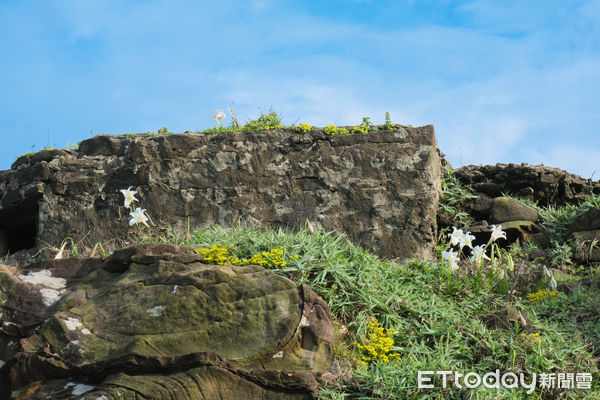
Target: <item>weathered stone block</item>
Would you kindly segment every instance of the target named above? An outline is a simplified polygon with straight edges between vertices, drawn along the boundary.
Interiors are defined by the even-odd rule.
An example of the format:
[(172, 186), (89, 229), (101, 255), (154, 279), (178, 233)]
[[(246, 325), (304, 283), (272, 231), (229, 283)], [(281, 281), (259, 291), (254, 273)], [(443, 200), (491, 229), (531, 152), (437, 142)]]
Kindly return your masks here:
[(600, 208), (592, 208), (574, 218), (574, 220), (567, 226), (568, 233), (584, 231), (589, 231), (596, 230), (600, 229)]
[[(345, 234), (353, 241), (385, 257), (432, 259), (436, 233), (436, 215), (440, 190), (440, 156), (432, 126), (344, 136), (329, 136), (319, 131), (308, 134), (300, 134), (292, 130), (211, 135), (195, 134), (116, 136), (101, 136), (82, 141), (78, 151), (56, 152), (19, 159), (13, 170), (0, 174), (0, 188), (20, 190), (29, 185), (40, 185), (36, 192), (22, 191), (27, 202), (35, 194), (38, 208), (28, 208), (35, 220), (35, 246), (11, 259), (23, 262), (42, 247), (53, 246), (57, 248), (66, 237), (70, 237), (82, 247), (92, 248), (97, 242), (108, 243), (127, 236), (131, 229), (128, 225), (128, 211), (123, 206), (123, 197), (119, 190), (132, 186), (138, 192), (139, 206), (145, 208), (157, 226), (169, 225), (184, 230), (204, 228), (216, 224), (233, 227), (241, 223), (262, 227), (302, 229), (307, 219), (318, 228)], [(0, 228), (3, 223), (0, 209)]]
[(511, 198), (507, 197), (499, 197), (491, 200), (490, 213), (492, 223), (502, 223), (512, 221), (527, 221), (536, 222), (538, 218), (538, 214), (536, 210), (526, 206)]

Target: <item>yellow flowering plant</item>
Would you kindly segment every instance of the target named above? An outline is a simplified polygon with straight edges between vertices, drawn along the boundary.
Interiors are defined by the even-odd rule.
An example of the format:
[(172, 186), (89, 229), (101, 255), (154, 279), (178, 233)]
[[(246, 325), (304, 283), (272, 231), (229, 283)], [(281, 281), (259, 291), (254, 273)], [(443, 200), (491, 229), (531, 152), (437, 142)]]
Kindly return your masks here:
[(310, 132), (312, 129), (312, 125), (311, 125), (307, 123), (300, 123), (297, 129), (301, 132), (304, 133)]
[(520, 337), (525, 343), (532, 344), (538, 344), (544, 341), (546, 339), (541, 338), (539, 333), (522, 333), (521, 335), (520, 333)]
[(365, 125), (363, 125), (353, 126), (352, 131), (355, 133), (360, 133), (364, 134), (369, 133), (369, 127)]
[(555, 290), (542, 289), (534, 293), (531, 293), (527, 295), (529, 301), (534, 302), (541, 302), (545, 300), (559, 295), (559, 293)]
[(375, 317), (371, 317), (368, 325), (366, 337), (364, 344), (357, 343), (356, 345), (363, 355), (362, 360), (367, 362), (374, 361), (381, 361), (388, 362), (399, 357), (399, 354), (391, 351), (394, 345), (393, 335), (397, 333), (395, 330), (390, 329), (386, 330), (381, 326), (379, 322)]
[(328, 124), (323, 130), (325, 134), (330, 135), (345, 135), (349, 134), (349, 131), (345, 128), (338, 127), (332, 124)]
[[(281, 268), (286, 266), (287, 262), (283, 260), (284, 252), (282, 248), (277, 248), (252, 255), (250, 258), (238, 258), (233, 252), (233, 245), (225, 246), (220, 244), (216, 244), (209, 248), (197, 248), (196, 253), (203, 255), (205, 262), (210, 264), (219, 265), (234, 265), (238, 266), (253, 265), (258, 265), (267, 268)], [(289, 259), (297, 259), (298, 255), (291, 255)]]

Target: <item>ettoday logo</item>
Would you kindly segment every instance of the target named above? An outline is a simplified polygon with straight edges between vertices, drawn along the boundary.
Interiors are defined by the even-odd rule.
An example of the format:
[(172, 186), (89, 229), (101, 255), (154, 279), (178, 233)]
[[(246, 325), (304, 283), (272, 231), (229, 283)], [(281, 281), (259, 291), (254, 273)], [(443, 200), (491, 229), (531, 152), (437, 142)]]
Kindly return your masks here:
[(471, 389), (479, 387), (482, 385), (487, 388), (514, 388), (523, 387), (527, 389), (527, 393), (531, 394), (539, 384), (539, 388), (586, 389), (591, 389), (592, 375), (589, 373), (543, 373), (539, 374), (533, 373), (528, 381), (523, 373), (516, 374), (512, 372), (508, 372), (501, 374), (499, 368), (492, 372), (487, 372), (483, 376), (476, 372), (469, 372), (465, 374), (458, 372), (449, 370), (439, 371), (418, 371), (418, 389), (430, 389), (435, 388), (434, 377), (439, 377), (442, 387), (447, 388), (449, 381), (458, 389), (466, 388)]

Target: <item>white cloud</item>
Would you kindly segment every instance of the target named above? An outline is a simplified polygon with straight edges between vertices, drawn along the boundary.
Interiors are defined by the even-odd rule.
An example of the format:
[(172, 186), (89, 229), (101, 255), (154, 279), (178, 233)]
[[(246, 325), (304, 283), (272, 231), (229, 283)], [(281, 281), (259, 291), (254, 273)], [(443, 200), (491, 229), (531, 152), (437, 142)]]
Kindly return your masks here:
[(292, 123), (297, 119), (301, 122), (308, 122), (314, 125), (359, 123), (368, 106), (360, 97), (353, 87), (341, 85), (336, 83), (326, 84), (309, 79), (281, 78), (270, 78), (262, 75), (239, 72), (225, 74), (219, 78), (225, 87), (222, 97), (234, 99), (234, 107), (240, 122), (257, 117), (261, 111), (267, 111), (270, 106), (285, 117), (285, 122)]
[[(240, 120), (255, 117), (270, 106), (282, 113), (287, 124), (300, 120), (317, 126), (332, 123), (343, 125), (358, 124), (364, 115), (379, 123), (388, 110), (395, 122), (414, 125), (435, 124), (442, 152), (446, 152), (453, 163), (536, 162), (531, 147), (545, 156), (569, 163), (569, 168), (591, 175), (590, 157), (560, 158), (549, 149), (581, 143), (591, 155), (599, 149), (595, 128), (600, 125), (600, 62), (598, 37), (600, 33), (600, 0), (578, 1), (568, 5), (560, 2), (472, 1), (456, 6), (446, 1), (440, 8), (449, 9), (466, 23), (435, 24), (424, 16), (418, 23), (406, 24), (398, 14), (398, 24), (376, 24), (367, 19), (345, 18), (305, 11), (301, 3), (288, 4), (269, 0), (235, 1), (231, 0), (175, 3), (162, 0), (134, 4), (98, 0), (75, 3), (63, 0), (57, 10), (66, 33), (68, 44), (41, 36), (35, 47), (26, 41), (27, 48), (42, 48), (49, 72), (29, 85), (61, 108), (33, 127), (45, 135), (35, 143), (46, 143), (46, 131), (108, 132), (143, 131), (165, 125), (174, 130), (210, 128), (214, 111), (233, 102)], [(102, 44), (101, 48), (86, 49), (96, 60), (75, 69), (69, 51), (88, 40)], [(40, 19), (35, 26), (44, 25), (48, 19)], [(387, 6), (378, 4), (379, 13)], [(30, 111), (39, 116), (41, 109)]]
[[(599, 142), (593, 127), (600, 123), (600, 116), (594, 111), (598, 105), (597, 95), (600, 91), (600, 81), (597, 77), (600, 65), (597, 61), (588, 61), (548, 70), (525, 69), (517, 73), (506, 73), (493, 79), (455, 88), (448, 94), (431, 103), (425, 114), (435, 117), (442, 150), (448, 153), (454, 163), (460, 160), (464, 163), (525, 162), (534, 164), (538, 162), (526, 148), (533, 146), (541, 149), (586, 144), (583, 148), (592, 154), (599, 150)], [(592, 170), (589, 160), (594, 158), (583, 156), (569, 159), (568, 168), (577, 173), (590, 176)], [(547, 165), (555, 161), (554, 166), (566, 168), (559, 163), (567, 160), (563, 157), (558, 157), (558, 153), (542, 151), (553, 158), (546, 158)], [(460, 100), (460, 107), (452, 107), (449, 96)], [(493, 101), (481, 100), (484, 94), (491, 94)], [(581, 160), (578, 166), (577, 159)]]
[(589, 143), (574, 143), (570, 144), (562, 144), (558, 146), (547, 147), (543, 146), (534, 146), (528, 147), (524, 150), (530, 155), (533, 164), (542, 164), (557, 167), (572, 173), (576, 173), (584, 178), (592, 178), (596, 180), (600, 179), (600, 150), (596, 147), (589, 148)]

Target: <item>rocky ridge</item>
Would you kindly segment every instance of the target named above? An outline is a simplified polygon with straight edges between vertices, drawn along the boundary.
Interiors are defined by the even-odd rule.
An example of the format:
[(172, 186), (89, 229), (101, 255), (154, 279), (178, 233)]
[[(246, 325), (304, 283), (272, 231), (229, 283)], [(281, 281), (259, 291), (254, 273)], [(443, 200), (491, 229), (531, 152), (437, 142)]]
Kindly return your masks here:
[[(298, 287), (291, 281), (261, 267), (210, 265), (192, 248), (169, 245), (147, 245), (118, 249), (109, 257), (50, 260), (67, 234), (81, 244), (89, 236), (109, 241), (111, 236), (127, 235), (128, 228), (119, 190), (133, 185), (154, 220), (184, 229), (182, 221), (188, 222), (193, 230), (215, 223), (232, 226), (244, 216), (258, 226), (298, 228), (307, 220), (322, 228), (331, 227), (385, 257), (430, 259), (435, 239), (440, 160), (432, 128), (404, 128), (365, 135), (331, 137), (317, 133), (305, 136), (286, 130), (248, 135), (103, 136), (84, 141), (78, 151), (44, 151), (18, 160), (10, 171), (0, 171), (0, 248), (7, 252), (24, 245), (11, 260), (20, 262), (39, 250), (42, 238), (55, 249), (41, 252), (36, 263), (0, 267), (0, 398), (112, 399), (135, 398), (314, 399), (319, 388), (336, 380), (332, 343), (333, 334), (328, 305), (306, 285)], [(469, 227), (481, 243), (487, 241), (492, 224), (500, 224), (508, 236), (501, 246), (518, 240), (548, 246), (548, 233), (539, 227), (537, 211), (501, 194), (510, 192), (544, 204), (568, 204), (599, 193), (599, 184), (551, 167), (501, 165), (461, 168), (455, 172), (461, 181), (477, 190), (476, 197), (462, 205), (477, 221)], [(573, 220), (565, 238), (589, 242), (600, 239), (600, 209), (593, 208)], [(582, 262), (600, 261), (597, 250), (577, 255)]]
[[(538, 254), (544, 254), (543, 250), (550, 246), (549, 232), (538, 223), (538, 214), (536, 210), (504, 195), (507, 194), (526, 199), (541, 206), (549, 206), (560, 207), (571, 204), (578, 204), (590, 196), (600, 195), (600, 181), (585, 179), (557, 168), (542, 166), (532, 166), (524, 163), (519, 165), (515, 164), (501, 164), (481, 166), (467, 166), (456, 169), (453, 173), (461, 183), (473, 191), (473, 198), (464, 201), (460, 206), (473, 220), (466, 226), (476, 237), (476, 243), (485, 243), (491, 231), (491, 224), (500, 224), (507, 235), (504, 245), (518, 241), (522, 243), (532, 243), (539, 247)], [(600, 249), (593, 244), (600, 241), (600, 209), (592, 208), (577, 217), (568, 227), (562, 239), (573, 244), (573, 259), (579, 263), (586, 263), (600, 261)], [(448, 225), (449, 221), (442, 221), (440, 225)], [(584, 251), (591, 246), (592, 250)]]
[(0, 331), (0, 383), (6, 397), (12, 391), (12, 398), (95, 399), (161, 398), (194, 399), (200, 398), (311, 399), (319, 386), (332, 380), (331, 369), (333, 360), (332, 331), (328, 305), (306, 285), (298, 287), (293, 282), (259, 266), (240, 267), (207, 265), (192, 248), (169, 245), (142, 245), (118, 251), (106, 259), (98, 258), (50, 260), (22, 269), (0, 266), (0, 313), (2, 320)]
[(510, 194), (537, 202), (540, 206), (572, 204), (580, 202), (590, 195), (600, 195), (600, 181), (583, 178), (560, 169), (543, 165), (533, 166), (526, 163), (518, 164), (505, 164), (499, 163), (494, 165), (477, 166), (471, 165), (456, 169), (455, 175), (463, 184), (471, 187), (475, 192), (483, 194), (489, 197), (498, 197), (504, 194)]
[(115, 239), (127, 237), (129, 230), (119, 191), (132, 186), (142, 200), (140, 204), (160, 227), (169, 225), (181, 231), (205, 228), (215, 224), (232, 227), (242, 223), (250, 226), (301, 229), (309, 221), (316, 227), (346, 235), (354, 242), (387, 258), (432, 258), (436, 232), (436, 213), (440, 190), (441, 163), (433, 127), (402, 127), (365, 134), (332, 136), (319, 131), (304, 134), (288, 129), (249, 133), (98, 136), (81, 142), (78, 150), (48, 150), (18, 159), (9, 171), (0, 171), (0, 256), (17, 254), (12, 260), (26, 263), (35, 255), (40, 259), (50, 257), (68, 236), (81, 247), (91, 249), (99, 242), (111, 250), (120, 247)]

